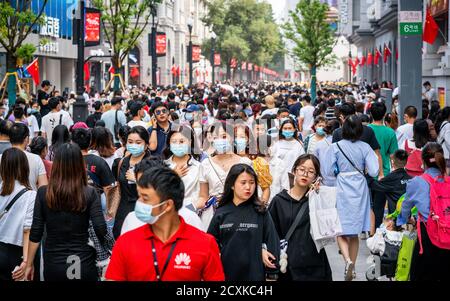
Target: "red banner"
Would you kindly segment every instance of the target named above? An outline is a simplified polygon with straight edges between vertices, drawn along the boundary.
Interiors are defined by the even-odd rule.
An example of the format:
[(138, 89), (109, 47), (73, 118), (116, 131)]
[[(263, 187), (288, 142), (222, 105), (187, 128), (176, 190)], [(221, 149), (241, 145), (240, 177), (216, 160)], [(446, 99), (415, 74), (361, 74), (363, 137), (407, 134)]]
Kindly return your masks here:
[(251, 71), (253, 68), (253, 64), (252, 63), (248, 63), (247, 68), (248, 66), (248, 71)]
[(216, 66), (220, 66), (221, 64), (221, 57), (219, 53), (215, 53), (214, 56), (214, 65)]
[(167, 55), (166, 54), (166, 41), (167, 41), (165, 33), (158, 32), (156, 36), (156, 53), (158, 57)]
[(201, 51), (201, 47), (198, 45), (193, 45), (192, 52), (192, 59), (194, 63), (199, 62), (200, 62)]
[(90, 8), (86, 8), (85, 19), (85, 40), (86, 46), (95, 46), (100, 45), (100, 24), (101, 14), (99, 10)]

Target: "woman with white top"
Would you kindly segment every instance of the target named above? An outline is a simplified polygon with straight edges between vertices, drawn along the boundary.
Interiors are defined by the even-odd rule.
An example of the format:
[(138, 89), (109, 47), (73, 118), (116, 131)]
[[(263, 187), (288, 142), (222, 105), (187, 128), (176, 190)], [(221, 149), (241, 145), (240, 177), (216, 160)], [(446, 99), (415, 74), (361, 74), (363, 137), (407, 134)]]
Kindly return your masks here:
[(198, 200), (196, 204), (196, 208), (204, 210), (201, 216), (202, 221), (207, 228), (209, 225), (214, 213), (213, 206), (208, 206), (207, 201), (213, 197), (220, 200), (220, 197), (223, 192), (225, 180), (231, 167), (236, 164), (243, 163), (251, 166), (252, 164), (251, 160), (246, 157), (241, 157), (233, 153), (234, 137), (234, 129), (233, 125), (222, 122), (217, 122), (211, 127), (212, 139), (212, 144), (216, 152), (212, 156), (205, 159), (201, 164), (200, 187), (200, 192)]
[(183, 207), (187, 206), (197, 201), (200, 190), (200, 184), (199, 180), (200, 176), (200, 163), (198, 160), (200, 156), (196, 152), (200, 151), (195, 146), (194, 131), (189, 127), (185, 126), (181, 126), (169, 132), (167, 139), (166, 147), (164, 153), (166, 160), (165, 162), (181, 177), (185, 187), (185, 197), (183, 203)]
[(279, 132), (279, 140), (273, 145), (272, 152), (272, 156), (280, 159), (284, 161), (286, 169), (286, 173), (290, 172), (297, 158), (305, 153), (303, 146), (298, 139), (298, 132), (295, 125), (294, 121), (291, 119), (289, 119), (284, 121), (281, 125)]
[(24, 152), (16, 148), (9, 148), (3, 153), (0, 165), (0, 175), (2, 180), (0, 194), (0, 280), (22, 280), (25, 275), (25, 269), (27, 262), (27, 257), (29, 238), (33, 217), (34, 203), (36, 196), (36, 191), (32, 190), (28, 180), (29, 168), (28, 161)]
[(89, 153), (102, 157), (108, 164), (108, 165), (111, 170), (113, 165), (114, 161), (117, 157), (115, 153), (116, 150), (113, 143), (113, 136), (107, 128), (103, 127), (95, 127), (92, 131), (92, 139), (90, 149), (91, 149)]
[(326, 125), (326, 121), (325, 117), (321, 116), (317, 116), (314, 121), (314, 125), (311, 129), (315, 132), (314, 133), (307, 136), (304, 142), (304, 146), (306, 154), (314, 154), (315, 149), (317, 144), (325, 138), (327, 134), (326, 135), (325, 129)]

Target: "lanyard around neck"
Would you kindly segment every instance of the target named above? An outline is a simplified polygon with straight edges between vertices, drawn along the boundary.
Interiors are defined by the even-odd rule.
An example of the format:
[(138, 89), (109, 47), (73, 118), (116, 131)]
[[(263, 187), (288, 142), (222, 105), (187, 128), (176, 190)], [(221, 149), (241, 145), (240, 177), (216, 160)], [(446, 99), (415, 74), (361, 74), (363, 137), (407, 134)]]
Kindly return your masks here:
[(156, 250), (154, 242), (154, 239), (151, 240), (152, 245), (153, 261), (155, 270), (157, 277), (157, 281), (162, 281), (162, 278), (168, 266), (170, 260), (173, 254), (177, 241), (173, 242), (167, 259), (165, 263), (161, 272), (160, 272), (158, 263), (157, 259)]

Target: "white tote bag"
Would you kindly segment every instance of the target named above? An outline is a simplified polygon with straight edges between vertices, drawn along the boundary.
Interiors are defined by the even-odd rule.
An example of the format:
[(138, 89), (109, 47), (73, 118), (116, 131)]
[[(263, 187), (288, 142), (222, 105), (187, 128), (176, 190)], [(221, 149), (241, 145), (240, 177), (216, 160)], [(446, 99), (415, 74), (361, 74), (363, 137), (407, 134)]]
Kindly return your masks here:
[(321, 186), (318, 192), (312, 190), (309, 194), (309, 205), (310, 213), (311, 235), (316, 245), (318, 253), (325, 245), (327, 245), (335, 242), (335, 237), (342, 234), (342, 228), (336, 208), (336, 187)]

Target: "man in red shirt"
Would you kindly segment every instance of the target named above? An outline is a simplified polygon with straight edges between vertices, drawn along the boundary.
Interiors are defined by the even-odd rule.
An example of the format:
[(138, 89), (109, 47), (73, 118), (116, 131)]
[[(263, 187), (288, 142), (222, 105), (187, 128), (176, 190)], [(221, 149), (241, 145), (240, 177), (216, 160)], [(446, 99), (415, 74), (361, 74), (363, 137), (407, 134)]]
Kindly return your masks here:
[(146, 171), (137, 182), (137, 188), (139, 196), (135, 209), (136, 217), (147, 224), (126, 233), (119, 237), (113, 249), (112, 256), (105, 276), (107, 280), (122, 281), (225, 281), (218, 245), (213, 237), (189, 225), (178, 215), (178, 211), (182, 206), (184, 195), (184, 186), (182, 180), (175, 172), (168, 168), (153, 168)]

